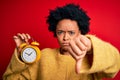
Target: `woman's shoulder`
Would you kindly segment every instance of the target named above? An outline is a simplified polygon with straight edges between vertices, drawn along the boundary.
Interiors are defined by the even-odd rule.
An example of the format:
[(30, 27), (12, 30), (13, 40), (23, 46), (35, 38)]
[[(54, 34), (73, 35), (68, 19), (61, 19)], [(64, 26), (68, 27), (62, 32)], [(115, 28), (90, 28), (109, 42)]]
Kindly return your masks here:
[(43, 48), (45, 49), (41, 49), (42, 54), (44, 52), (53, 52), (57, 50), (57, 48)]
[(41, 57), (40, 61), (43, 62), (48, 62), (49, 63), (50, 62), (51, 64), (51, 61), (56, 61), (57, 52), (57, 48), (52, 49), (54, 48), (45, 48), (41, 50)]
[(58, 48), (45, 48), (41, 50), (41, 54), (44, 55), (54, 55), (58, 52)]

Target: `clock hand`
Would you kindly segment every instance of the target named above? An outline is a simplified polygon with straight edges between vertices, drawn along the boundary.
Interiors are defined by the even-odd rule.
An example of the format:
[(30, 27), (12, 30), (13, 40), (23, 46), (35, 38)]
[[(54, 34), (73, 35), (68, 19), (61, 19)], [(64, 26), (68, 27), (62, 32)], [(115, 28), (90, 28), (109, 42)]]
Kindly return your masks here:
[(29, 57), (32, 53), (32, 52), (29, 54), (28, 53)]
[(25, 52), (25, 54), (29, 55), (29, 54)]

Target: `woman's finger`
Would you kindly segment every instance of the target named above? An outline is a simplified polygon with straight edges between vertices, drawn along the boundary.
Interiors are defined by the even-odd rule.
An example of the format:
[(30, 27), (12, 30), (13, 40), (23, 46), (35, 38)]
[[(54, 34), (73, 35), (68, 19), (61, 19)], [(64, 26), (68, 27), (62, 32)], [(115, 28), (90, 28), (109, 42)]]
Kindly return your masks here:
[(75, 54), (79, 56), (80, 54), (81, 56), (82, 51), (81, 50), (75, 43), (73, 40), (71, 40), (70, 45), (72, 49), (72, 50), (74, 53)]
[[(68, 50), (73, 58), (76, 60), (80, 59), (81, 57), (81, 55), (77, 56), (79, 55), (75, 54), (75, 53), (71, 47), (68, 47)], [(81, 52), (81, 54), (82, 54), (82, 53)]]
[(80, 72), (80, 71), (82, 64), (82, 60), (84, 59), (80, 59), (78, 60), (77, 61), (75, 66), (75, 70), (78, 75)]
[(31, 39), (31, 37), (27, 32), (26, 34), (28, 39)]
[(21, 38), (23, 41), (24, 39), (24, 38), (22, 34), (18, 33), (17, 32), (17, 36)]
[(85, 51), (87, 49), (86, 44), (85, 46), (83, 42), (81, 42), (80, 38), (76, 38), (75, 41), (76, 45), (78, 46), (81, 51)]
[(85, 54), (83, 54), (80, 56), (76, 55), (70, 47), (68, 48), (70, 53), (72, 56), (76, 61), (75, 70), (77, 74), (81, 72), (80, 71), (82, 63), (83, 58)]
[(85, 36), (81, 35), (80, 38), (80, 40), (87, 48), (89, 44), (89, 39)]
[(24, 41), (28, 43), (28, 36), (24, 33), (22, 33), (23, 38), (24, 36)]
[(19, 37), (15, 35), (14, 34), (13, 39), (18, 39)]
[(21, 46), (19, 45), (24, 41), (21, 41), (21, 38), (15, 35), (14, 37), (13, 35), (13, 38), (15, 42), (17, 47)]
[(86, 46), (87, 50), (87, 51), (91, 50), (91, 46), (92, 47), (90, 39), (85, 36), (81, 35), (80, 39), (82, 43)]

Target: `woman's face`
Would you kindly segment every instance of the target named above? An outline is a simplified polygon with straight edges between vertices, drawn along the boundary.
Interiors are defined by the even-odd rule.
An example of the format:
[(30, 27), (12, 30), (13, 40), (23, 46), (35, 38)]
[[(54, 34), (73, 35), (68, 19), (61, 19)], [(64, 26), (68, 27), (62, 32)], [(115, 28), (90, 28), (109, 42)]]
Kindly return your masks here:
[(68, 19), (64, 19), (60, 21), (59, 21), (57, 25), (56, 32), (57, 38), (61, 48), (65, 50), (66, 50), (69, 45), (70, 40), (74, 39), (76, 37), (80, 34), (79, 27), (77, 24), (77, 22), (73, 20)]

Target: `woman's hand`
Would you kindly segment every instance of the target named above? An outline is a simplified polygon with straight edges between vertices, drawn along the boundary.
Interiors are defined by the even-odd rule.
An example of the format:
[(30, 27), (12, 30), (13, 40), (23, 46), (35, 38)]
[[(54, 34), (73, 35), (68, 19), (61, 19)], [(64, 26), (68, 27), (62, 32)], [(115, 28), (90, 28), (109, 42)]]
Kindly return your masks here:
[(90, 38), (89, 40), (86, 36), (80, 35), (78, 37), (73, 40), (70, 41), (70, 47), (68, 49), (73, 58), (76, 60), (76, 72), (79, 73), (80, 73), (80, 69), (81, 67), (82, 61), (87, 52), (91, 50), (91, 43)]
[(13, 36), (13, 37), (16, 44), (16, 46), (18, 50), (18, 53), (20, 49), (19, 48), (22, 43), (28, 43), (29, 39), (31, 38), (29, 34), (21, 33), (23, 34), (20, 33), (16, 33), (18, 34)]

